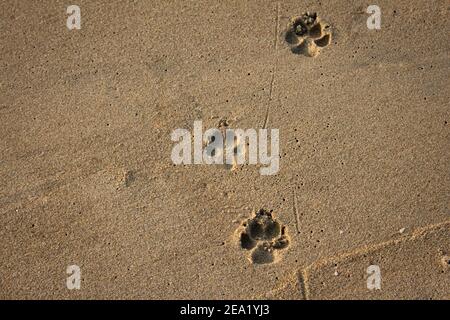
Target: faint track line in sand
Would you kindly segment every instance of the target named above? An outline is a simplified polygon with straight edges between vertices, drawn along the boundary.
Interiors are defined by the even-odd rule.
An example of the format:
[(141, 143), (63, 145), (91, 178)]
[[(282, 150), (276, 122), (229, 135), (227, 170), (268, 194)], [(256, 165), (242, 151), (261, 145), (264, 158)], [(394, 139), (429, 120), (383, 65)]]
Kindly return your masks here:
[(307, 266), (296, 270), (295, 273), (295, 279), (290, 276), (289, 279), (276, 288), (270, 291), (269, 294), (277, 293), (283, 291), (288, 286), (290, 281), (297, 281), (297, 285), (299, 292), (297, 299), (308, 300), (310, 291), (308, 283), (309, 283), (309, 277), (310, 271), (327, 265), (331, 263), (341, 262), (355, 257), (374, 252), (387, 247), (416, 240), (419, 238), (424, 237), (432, 232), (441, 228), (450, 228), (450, 220), (446, 220), (446, 221), (417, 228), (412, 232), (395, 239), (393, 239), (370, 245), (363, 246), (353, 250), (317, 261)]
[(300, 219), (298, 211), (297, 197), (296, 195), (295, 186), (293, 189), (293, 210), (295, 218), (295, 222), (296, 226), (297, 234), (300, 234)]
[(306, 270), (300, 270), (302, 271), (298, 272), (297, 279), (300, 292), (304, 294), (301, 297), (302, 300), (308, 300), (309, 298), (309, 291), (307, 279), (307, 275), (305, 271)]
[(276, 66), (275, 64), (274, 71), (273, 73), (272, 73), (270, 85), (269, 92), (269, 101), (272, 101), (273, 91), (273, 87), (275, 79), (275, 76)]
[(269, 100), (267, 105), (266, 110), (263, 126), (263, 129), (266, 129), (269, 121), (271, 103), (273, 99), (273, 89), (275, 80), (275, 76), (277, 71), (278, 57), (278, 36), (279, 32), (280, 10), (280, 4), (281, 3), (277, 2), (276, 9), (275, 28), (274, 41), (275, 59), (275, 63), (273, 67), (273, 71), (271, 77), (270, 85), (269, 90)]
[(277, 2), (276, 21), (275, 32), (274, 45), (276, 52), (278, 49), (278, 36), (279, 30), (280, 12), (280, 4), (281, 3)]
[(330, 263), (337, 261), (342, 261), (353, 257), (362, 255), (370, 253), (384, 248), (390, 246), (394, 246), (398, 244), (403, 243), (410, 241), (413, 241), (428, 234), (433, 231), (443, 227), (450, 227), (450, 220), (417, 228), (412, 232), (398, 238), (389, 240), (374, 244), (370, 245), (366, 245), (351, 251), (317, 261), (304, 268), (304, 271), (307, 272), (311, 269), (321, 267)]

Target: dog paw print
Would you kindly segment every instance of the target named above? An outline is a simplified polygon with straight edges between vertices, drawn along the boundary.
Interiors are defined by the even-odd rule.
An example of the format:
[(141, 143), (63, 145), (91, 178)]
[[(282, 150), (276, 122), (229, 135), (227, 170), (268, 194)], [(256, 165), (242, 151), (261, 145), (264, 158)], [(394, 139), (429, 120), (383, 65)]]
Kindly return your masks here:
[(285, 226), (281, 225), (277, 220), (273, 218), (272, 213), (262, 209), (255, 214), (253, 218), (249, 219), (242, 224), (243, 229), (240, 234), (240, 244), (241, 248), (250, 251), (250, 261), (255, 264), (265, 264), (275, 262), (280, 250), (287, 248), (289, 245), (289, 240), (287, 235)]
[(285, 37), (286, 42), (290, 45), (292, 52), (296, 54), (303, 54), (310, 57), (315, 57), (320, 53), (321, 49), (327, 46), (331, 43), (331, 33), (330, 26), (326, 23), (320, 20), (316, 13), (310, 13), (308, 12), (298, 17), (291, 19)]

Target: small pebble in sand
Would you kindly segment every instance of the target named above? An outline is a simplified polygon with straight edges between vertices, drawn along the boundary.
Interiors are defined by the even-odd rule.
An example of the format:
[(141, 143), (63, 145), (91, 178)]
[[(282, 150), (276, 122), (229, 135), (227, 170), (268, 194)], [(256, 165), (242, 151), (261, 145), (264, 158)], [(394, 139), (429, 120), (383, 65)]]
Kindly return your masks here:
[(295, 26), (295, 34), (298, 36), (302, 36), (306, 34), (307, 30), (305, 26), (301, 24), (297, 24), (299, 25)]
[(401, 228), (399, 231), (400, 234), (403, 234), (406, 228)]

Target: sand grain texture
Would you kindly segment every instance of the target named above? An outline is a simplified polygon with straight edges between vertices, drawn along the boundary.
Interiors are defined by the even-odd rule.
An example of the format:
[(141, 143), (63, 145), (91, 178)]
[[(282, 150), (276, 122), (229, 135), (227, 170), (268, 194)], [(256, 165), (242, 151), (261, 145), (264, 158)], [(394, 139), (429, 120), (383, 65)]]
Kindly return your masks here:
[[(449, 295), (449, 272), (438, 273), (437, 249), (449, 254), (450, 154), (449, 60), (449, 5), (447, 1), (377, 1), (382, 10), (382, 30), (367, 30), (365, 1), (78, 1), (82, 16), (82, 29), (69, 31), (66, 26), (66, 1), (1, 1), (0, 8), (0, 240), (0, 299), (164, 299), (279, 298), (284, 299), (321, 298), (442, 298)], [(192, 130), (194, 120), (202, 120), (205, 128), (218, 127), (222, 118), (227, 120), (231, 128), (280, 128), (280, 171), (275, 176), (260, 176), (259, 166), (247, 165), (230, 170), (224, 166), (204, 165), (174, 166), (170, 158), (173, 144), (169, 136), (176, 127)], [(252, 264), (235, 234), (242, 223), (260, 209), (271, 210), (289, 234), (289, 245), (275, 263)], [(293, 53), (284, 36), (291, 19), (306, 11), (315, 12), (332, 27), (332, 41), (314, 57)], [(378, 262), (385, 278), (381, 292), (370, 292), (364, 287), (367, 264)], [(66, 289), (66, 267), (72, 264), (80, 265), (82, 276), (81, 290)], [(351, 254), (339, 264), (342, 276), (329, 276), (333, 266), (318, 262)], [(353, 253), (387, 243), (364, 257)], [(419, 230), (436, 227), (422, 236), (407, 238)], [(299, 283), (303, 270), (308, 270), (309, 283)], [(411, 240), (396, 242), (400, 236)]]

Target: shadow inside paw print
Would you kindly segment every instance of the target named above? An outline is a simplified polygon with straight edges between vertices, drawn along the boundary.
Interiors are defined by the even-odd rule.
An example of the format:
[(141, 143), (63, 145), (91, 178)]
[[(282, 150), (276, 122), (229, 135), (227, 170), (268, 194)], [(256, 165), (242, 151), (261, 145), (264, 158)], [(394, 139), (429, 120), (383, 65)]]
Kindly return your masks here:
[(244, 230), (240, 233), (240, 244), (243, 249), (251, 250), (250, 260), (256, 264), (260, 264), (271, 263), (275, 261), (277, 250), (286, 249), (289, 245), (289, 240), (286, 234), (286, 229), (277, 220), (272, 217), (272, 213), (262, 209), (256, 213), (254, 217), (243, 223)]
[(327, 46), (331, 43), (331, 33), (330, 26), (326, 23), (320, 20), (316, 13), (311, 13), (307, 12), (300, 16), (292, 19), (291, 20), (285, 35), (286, 42), (291, 46), (291, 51), (296, 54), (303, 54), (307, 56), (314, 57), (318, 55), (321, 49)]

